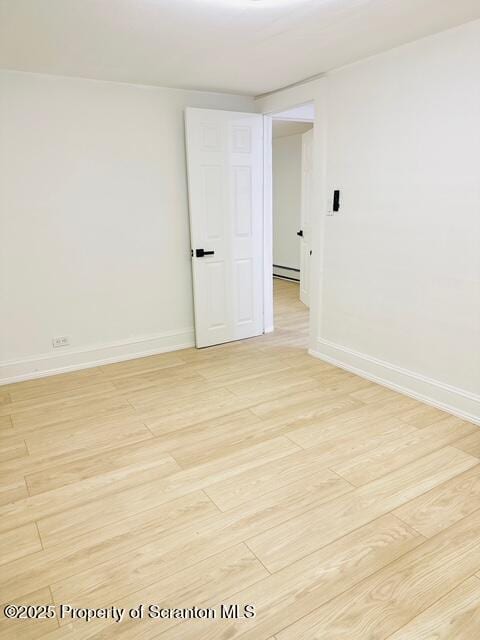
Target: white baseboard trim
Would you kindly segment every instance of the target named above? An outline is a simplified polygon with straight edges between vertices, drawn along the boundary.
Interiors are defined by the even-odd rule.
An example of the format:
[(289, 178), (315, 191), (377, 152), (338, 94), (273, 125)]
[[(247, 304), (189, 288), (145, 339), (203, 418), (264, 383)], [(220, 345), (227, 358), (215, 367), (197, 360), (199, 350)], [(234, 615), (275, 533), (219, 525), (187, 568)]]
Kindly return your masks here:
[(308, 351), (311, 355), (376, 383), (409, 396), (464, 419), (480, 425), (480, 396), (449, 385), (350, 349), (317, 337), (315, 348)]
[(0, 363), (0, 385), (23, 381), (128, 360), (192, 347), (195, 345), (193, 328), (177, 331), (167, 332), (160, 334), (76, 349), (61, 349), (61, 353), (48, 353), (25, 359)]

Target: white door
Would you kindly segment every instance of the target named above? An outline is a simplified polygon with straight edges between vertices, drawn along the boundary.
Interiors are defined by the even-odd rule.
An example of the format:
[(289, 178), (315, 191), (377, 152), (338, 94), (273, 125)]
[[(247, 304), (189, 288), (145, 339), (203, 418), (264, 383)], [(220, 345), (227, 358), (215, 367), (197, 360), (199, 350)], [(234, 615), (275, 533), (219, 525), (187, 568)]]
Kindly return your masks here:
[(204, 347), (263, 334), (263, 116), (255, 114), (188, 108), (186, 112), (186, 134), (192, 263), (196, 342), (197, 347)]
[(300, 300), (309, 307), (310, 275), (311, 230), (311, 213), (313, 198), (313, 128), (302, 135), (302, 191), (301, 214), (301, 227), (302, 231), (300, 257)]

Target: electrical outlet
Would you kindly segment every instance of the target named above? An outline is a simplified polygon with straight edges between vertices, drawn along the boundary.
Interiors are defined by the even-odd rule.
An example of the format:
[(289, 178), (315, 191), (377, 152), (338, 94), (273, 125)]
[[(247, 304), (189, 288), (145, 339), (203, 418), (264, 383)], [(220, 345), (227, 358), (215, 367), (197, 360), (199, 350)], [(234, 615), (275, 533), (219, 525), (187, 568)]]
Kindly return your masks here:
[(55, 348), (67, 346), (69, 345), (69, 340), (68, 336), (62, 336), (60, 337), (54, 337), (52, 340), (53, 347)]

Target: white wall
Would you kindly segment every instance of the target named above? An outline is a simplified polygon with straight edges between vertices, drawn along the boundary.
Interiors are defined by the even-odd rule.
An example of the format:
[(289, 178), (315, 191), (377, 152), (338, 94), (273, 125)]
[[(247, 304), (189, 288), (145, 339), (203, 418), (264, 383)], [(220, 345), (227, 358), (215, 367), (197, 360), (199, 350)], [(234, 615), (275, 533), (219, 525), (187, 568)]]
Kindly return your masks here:
[[(12, 72), (0, 72), (0, 261), (0, 306), (1, 312), (0, 379), (142, 353), (193, 344), (193, 324), (183, 120), (184, 106), (192, 106), (253, 111), (253, 102), (250, 98)], [(69, 335), (71, 347), (52, 350), (51, 337)]]
[[(301, 226), (301, 192), (302, 134), (278, 137), (273, 139), (272, 161), (273, 173), (273, 260), (274, 264), (296, 269), (300, 269), (300, 242), (297, 233)], [(295, 272), (285, 272), (281, 273), (298, 279), (299, 274)], [(282, 271), (274, 268), (274, 273)]]
[[(317, 355), (480, 422), (480, 84), (477, 77), (480, 66), (480, 24), (479, 20), (391, 51), (337, 71), (320, 80), (258, 101), (258, 108), (266, 113), (315, 98), (316, 116), (324, 128), (315, 127), (315, 145), (317, 205), (323, 213), (316, 232), (314, 253), (317, 264), (317, 305), (311, 321), (315, 332), (310, 346)], [(342, 190), (342, 208), (339, 216), (325, 216), (334, 187)]]

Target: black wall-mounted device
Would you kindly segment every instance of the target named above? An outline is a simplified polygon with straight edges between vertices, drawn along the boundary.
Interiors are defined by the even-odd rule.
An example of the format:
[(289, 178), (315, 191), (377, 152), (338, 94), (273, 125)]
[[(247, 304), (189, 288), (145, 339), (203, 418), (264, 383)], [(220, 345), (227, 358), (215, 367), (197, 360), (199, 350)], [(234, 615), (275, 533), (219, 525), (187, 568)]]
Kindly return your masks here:
[(340, 190), (334, 190), (333, 197), (333, 206), (332, 208), (333, 212), (338, 212), (340, 209)]

